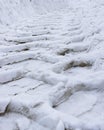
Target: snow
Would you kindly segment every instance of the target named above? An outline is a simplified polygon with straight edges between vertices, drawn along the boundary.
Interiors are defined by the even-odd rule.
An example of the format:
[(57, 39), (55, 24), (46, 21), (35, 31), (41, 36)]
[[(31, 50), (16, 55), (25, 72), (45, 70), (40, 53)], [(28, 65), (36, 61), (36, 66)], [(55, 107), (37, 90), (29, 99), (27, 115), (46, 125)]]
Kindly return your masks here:
[(90, 0), (22, 0), (0, 0), (0, 130), (12, 130), (16, 129), (23, 130), (104, 130), (104, 59), (104, 18), (103, 20), (104, 12), (103, 10), (104, 6), (104, 0)]
[(0, 84), (1, 84), (15, 80), (20, 78), (23, 77), (23, 76), (25, 72), (25, 71), (22, 70), (24, 69), (15, 69), (13, 70), (7, 70), (0, 73)]
[(0, 101), (0, 114), (4, 114), (10, 101), (10, 98), (6, 97), (7, 98), (2, 98), (1, 96)]

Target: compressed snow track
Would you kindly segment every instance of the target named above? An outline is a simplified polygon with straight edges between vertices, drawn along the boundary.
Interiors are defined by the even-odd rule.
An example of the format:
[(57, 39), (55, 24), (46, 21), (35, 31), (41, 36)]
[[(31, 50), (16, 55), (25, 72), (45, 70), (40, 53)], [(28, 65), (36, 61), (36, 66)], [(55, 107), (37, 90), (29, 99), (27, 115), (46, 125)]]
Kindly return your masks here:
[[(75, 0), (71, 1), (67, 4), (68, 0), (64, 0), (59, 3), (59, 1), (55, 2), (56, 1), (47, 0), (44, 4), (42, 8), (41, 4), (42, 0), (34, 0), (31, 7), (31, 3), (16, 3), (21, 6), (21, 10), (24, 14), (25, 20), (21, 20), (23, 13), (19, 16), (17, 8), (16, 9), (19, 19), (18, 23), (11, 24), (11, 19), (7, 17), (8, 14), (6, 12), (4, 17), (2, 16), (1, 22), (0, 39), (0, 130), (70, 130), (104, 130), (104, 35), (104, 31), (103, 8), (104, 4), (103, 1), (99, 2), (97, 0), (93, 1), (87, 0)], [(24, 4), (28, 12), (30, 7), (32, 8), (31, 12), (27, 15), (24, 11), (22, 7)], [(5, 16), (8, 20), (10, 25), (6, 26), (4, 20)], [(31, 15), (33, 11), (36, 15), (29, 18), (26, 16)], [(17, 18), (13, 15), (11, 15), (13, 21)], [(7, 5), (12, 6), (13, 2), (10, 5), (9, 0)], [(44, 13), (41, 13), (40, 9), (44, 10)], [(3, 4), (2, 0), (0, 0), (0, 4)], [(50, 2), (52, 4), (49, 9)], [(14, 12), (14, 8), (10, 9)]]

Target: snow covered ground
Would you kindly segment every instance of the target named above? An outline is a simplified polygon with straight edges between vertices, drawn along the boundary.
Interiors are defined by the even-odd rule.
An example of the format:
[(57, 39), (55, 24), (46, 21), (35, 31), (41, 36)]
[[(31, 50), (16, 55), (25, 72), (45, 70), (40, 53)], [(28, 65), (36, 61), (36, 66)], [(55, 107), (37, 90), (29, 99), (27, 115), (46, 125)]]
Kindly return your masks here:
[(104, 130), (104, 1), (102, 0), (12, 0), (0, 0), (0, 130)]

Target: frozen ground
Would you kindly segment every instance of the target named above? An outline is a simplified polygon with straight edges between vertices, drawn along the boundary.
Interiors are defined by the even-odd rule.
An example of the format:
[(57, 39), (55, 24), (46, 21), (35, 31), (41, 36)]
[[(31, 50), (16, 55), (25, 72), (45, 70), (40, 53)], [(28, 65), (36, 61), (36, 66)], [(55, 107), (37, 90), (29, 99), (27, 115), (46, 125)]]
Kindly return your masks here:
[(29, 0), (20, 1), (22, 0), (0, 0), (0, 130), (104, 130), (104, 4), (103, 0)]

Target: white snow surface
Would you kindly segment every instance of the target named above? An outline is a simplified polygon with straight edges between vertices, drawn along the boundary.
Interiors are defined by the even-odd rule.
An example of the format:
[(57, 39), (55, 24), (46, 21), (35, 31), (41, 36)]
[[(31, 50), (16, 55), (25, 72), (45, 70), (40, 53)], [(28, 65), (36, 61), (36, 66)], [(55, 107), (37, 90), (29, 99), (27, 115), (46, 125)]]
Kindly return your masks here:
[(0, 130), (104, 130), (104, 0), (0, 0)]

